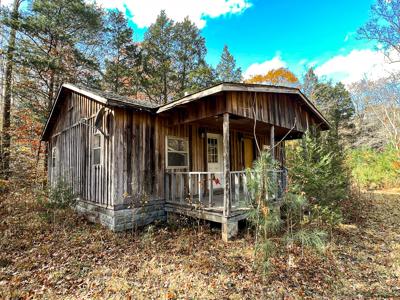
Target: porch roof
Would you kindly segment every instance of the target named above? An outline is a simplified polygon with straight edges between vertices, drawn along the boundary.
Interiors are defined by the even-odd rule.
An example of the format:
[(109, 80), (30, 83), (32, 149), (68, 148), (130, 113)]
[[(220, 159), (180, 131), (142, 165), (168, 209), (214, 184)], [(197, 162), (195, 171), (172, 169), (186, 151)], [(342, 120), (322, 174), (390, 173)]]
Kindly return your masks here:
[(189, 95), (175, 101), (169, 103), (162, 106), (157, 109), (157, 113), (161, 113), (170, 110), (174, 108), (205, 97), (217, 94), (223, 92), (231, 91), (240, 92), (259, 92), (270, 93), (293, 94), (298, 95), (300, 98), (311, 110), (328, 128), (330, 127), (329, 123), (326, 118), (322, 115), (311, 101), (302, 93), (300, 89), (291, 87), (277, 86), (261, 84), (235, 83), (229, 82), (224, 82), (217, 85)]

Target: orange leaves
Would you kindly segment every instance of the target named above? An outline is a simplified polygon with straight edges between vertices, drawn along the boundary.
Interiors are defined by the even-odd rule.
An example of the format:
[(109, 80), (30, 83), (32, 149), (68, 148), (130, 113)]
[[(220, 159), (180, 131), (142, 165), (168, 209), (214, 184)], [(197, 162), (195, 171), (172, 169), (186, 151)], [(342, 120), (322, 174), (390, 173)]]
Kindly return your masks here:
[(280, 68), (278, 69), (273, 69), (269, 71), (264, 75), (255, 75), (246, 81), (248, 83), (267, 83), (275, 85), (283, 84), (287, 83), (292, 84), (300, 83), (297, 77), (289, 70), (285, 68)]
[(399, 170), (400, 170), (400, 160), (396, 161), (395, 160), (392, 164), (394, 169)]

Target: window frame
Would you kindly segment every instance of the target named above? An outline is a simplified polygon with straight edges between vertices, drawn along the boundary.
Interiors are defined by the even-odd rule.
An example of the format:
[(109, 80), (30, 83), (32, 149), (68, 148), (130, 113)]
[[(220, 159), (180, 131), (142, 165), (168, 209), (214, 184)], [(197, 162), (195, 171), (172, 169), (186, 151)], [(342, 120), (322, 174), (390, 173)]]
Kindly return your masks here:
[(53, 146), (51, 154), (51, 168), (52, 170), (56, 168), (57, 151), (57, 147), (55, 146)]
[[(189, 158), (190, 160), (189, 153), (189, 143), (188, 138), (184, 137), (168, 136), (166, 136), (165, 139), (165, 163), (166, 169), (170, 170), (171, 169), (185, 169), (189, 168), (189, 163), (190, 165)], [(183, 166), (170, 166), (168, 163), (168, 154), (171, 153), (177, 153), (186, 154), (187, 156), (187, 165)], [(186, 145), (186, 151), (169, 151), (168, 148), (168, 143), (169, 139), (179, 140), (184, 142)]]
[[(219, 147), (218, 138), (214, 137), (207, 137), (207, 163), (213, 163), (218, 164), (220, 163), (219, 158), (220, 153), (219, 152)], [(215, 151), (215, 153), (209, 153), (210, 148), (208, 147), (212, 147)], [(212, 140), (216, 141), (216, 143), (211, 145), (209, 143), (210, 140)], [(211, 157), (213, 161), (209, 161)]]
[[(97, 129), (97, 131), (93, 133), (93, 136), (91, 146), (91, 152), (92, 158), (91, 165), (94, 166), (100, 166), (102, 163), (102, 135)], [(95, 151), (99, 151), (99, 162), (97, 163), (94, 162), (95, 154), (94, 156)], [(96, 147), (94, 143), (95, 141), (95, 137), (98, 136), (99, 136), (99, 145), (97, 146)]]

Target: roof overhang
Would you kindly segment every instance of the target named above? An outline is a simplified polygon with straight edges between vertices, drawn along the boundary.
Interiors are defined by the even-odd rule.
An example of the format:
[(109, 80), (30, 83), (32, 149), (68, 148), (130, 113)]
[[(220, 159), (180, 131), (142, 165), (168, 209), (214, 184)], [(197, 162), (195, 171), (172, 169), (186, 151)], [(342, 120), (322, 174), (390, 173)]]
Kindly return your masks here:
[(161, 113), (169, 110), (181, 105), (209, 96), (223, 92), (231, 91), (254, 92), (272, 93), (293, 94), (298, 95), (301, 99), (306, 105), (322, 122), (326, 124), (327, 128), (331, 127), (326, 119), (318, 110), (310, 100), (297, 88), (265, 85), (259, 84), (235, 83), (222, 83), (215, 86), (187, 96), (175, 101), (162, 106), (158, 108), (157, 113)]

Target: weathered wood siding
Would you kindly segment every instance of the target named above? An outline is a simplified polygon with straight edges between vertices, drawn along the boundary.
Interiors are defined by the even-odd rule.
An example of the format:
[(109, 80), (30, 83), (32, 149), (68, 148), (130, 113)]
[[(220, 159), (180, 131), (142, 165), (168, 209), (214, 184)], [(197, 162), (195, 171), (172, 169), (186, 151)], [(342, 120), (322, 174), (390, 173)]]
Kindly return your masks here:
[[(77, 195), (82, 199), (91, 201), (102, 206), (112, 206), (113, 175), (113, 171), (112, 167), (113, 163), (113, 138), (104, 138), (101, 134), (101, 163), (98, 165), (94, 165), (92, 151), (93, 137), (95, 132), (94, 125), (94, 121), (96, 114), (103, 105), (79, 94), (71, 92), (66, 94), (59, 112), (57, 121), (53, 129), (49, 143), (49, 181), (54, 184), (61, 179), (70, 182), (74, 192)], [(103, 117), (103, 128), (113, 126), (112, 118)], [(56, 146), (56, 163), (54, 168), (52, 165), (52, 150)], [(80, 121), (85, 118), (86, 126)]]
[(305, 132), (309, 126), (319, 124), (323, 121), (317, 119), (311, 111), (300, 98), (297, 94), (270, 93), (238, 92), (225, 92), (221, 94), (209, 96), (202, 99), (185, 104), (168, 113), (172, 116), (170, 122), (173, 124), (178, 124), (194, 122), (218, 115), (228, 112), (234, 115), (252, 119), (256, 112), (256, 119), (267, 124), (288, 129), (293, 129), (299, 132)]
[[(170, 119), (147, 112), (143, 112), (120, 109), (115, 109), (114, 153), (116, 157), (114, 168), (114, 205), (121, 207), (132, 205), (147, 205), (149, 201), (164, 201), (164, 191), (166, 164), (166, 149), (165, 140), (166, 136), (171, 136), (185, 138), (189, 141), (189, 168), (179, 169), (181, 171), (207, 171), (206, 144), (208, 140), (200, 135), (202, 131), (205, 137), (206, 132), (222, 134), (222, 129), (208, 128), (203, 127), (201, 123), (195, 124), (170, 125)], [(244, 170), (243, 151), (243, 142), (239, 136), (252, 137), (251, 135), (244, 135), (238, 131), (231, 130), (230, 146), (231, 150), (231, 171)], [(269, 144), (269, 136), (258, 136), (260, 148)], [(279, 146), (276, 151), (281, 151)]]
[[(70, 182), (74, 192), (81, 198), (101, 206), (116, 209), (121, 209), (133, 206), (151, 207), (151, 205), (162, 203), (164, 199), (165, 163), (165, 140), (166, 136), (186, 137), (189, 142), (189, 168), (180, 171), (207, 171), (207, 141), (205, 137), (207, 132), (222, 134), (222, 127), (218, 125), (211, 127), (200, 121), (206, 116), (214, 116), (228, 108), (232, 109), (231, 113), (245, 114), (245, 110), (236, 110), (234, 105), (226, 105), (225, 97), (218, 96), (202, 103), (197, 103), (185, 120), (201, 119), (195, 122), (179, 124), (175, 118), (178, 115), (158, 115), (150, 112), (117, 108), (108, 108), (109, 112), (103, 118), (103, 126), (109, 134), (108, 138), (101, 135), (101, 162), (98, 166), (93, 164), (93, 154), (92, 147), (95, 130), (94, 121), (96, 114), (103, 105), (79, 94), (71, 92), (65, 94), (49, 143), (50, 147), (49, 158), (49, 180), (54, 183), (57, 179), (62, 178)], [(230, 165), (232, 171), (244, 170), (243, 138), (253, 138), (250, 128), (247, 132), (230, 129)], [(270, 144), (269, 134), (258, 135), (258, 143), (261, 148)], [(52, 147), (56, 147), (56, 168), (51, 167)], [(275, 151), (278, 158), (282, 158), (282, 143)], [(289, 126), (290, 120), (281, 119), (279, 124)], [(85, 125), (80, 121), (86, 117)]]
[(289, 129), (293, 127), (296, 131), (305, 132), (308, 125), (317, 124), (319, 121), (313, 116), (311, 112), (300, 99), (298, 95), (292, 94), (262, 93), (236, 92), (227, 92), (226, 95), (227, 107), (227, 111), (233, 114), (243, 116), (249, 118), (253, 118), (255, 111), (257, 120), (260, 121), (277, 126)]

